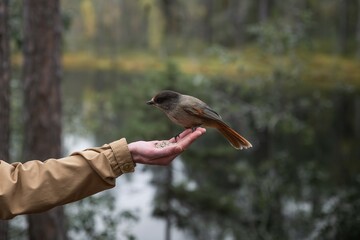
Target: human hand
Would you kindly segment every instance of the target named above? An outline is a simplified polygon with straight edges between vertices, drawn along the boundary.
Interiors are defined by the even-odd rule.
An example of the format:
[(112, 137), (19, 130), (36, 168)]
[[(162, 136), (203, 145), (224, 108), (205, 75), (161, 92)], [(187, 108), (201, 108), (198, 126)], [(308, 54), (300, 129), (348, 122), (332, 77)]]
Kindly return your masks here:
[(154, 165), (167, 165), (195, 141), (199, 137), (206, 132), (205, 128), (198, 127), (193, 133), (191, 129), (184, 130), (176, 139), (172, 138), (167, 141), (139, 141), (128, 144), (128, 147), (135, 163), (147, 164)]

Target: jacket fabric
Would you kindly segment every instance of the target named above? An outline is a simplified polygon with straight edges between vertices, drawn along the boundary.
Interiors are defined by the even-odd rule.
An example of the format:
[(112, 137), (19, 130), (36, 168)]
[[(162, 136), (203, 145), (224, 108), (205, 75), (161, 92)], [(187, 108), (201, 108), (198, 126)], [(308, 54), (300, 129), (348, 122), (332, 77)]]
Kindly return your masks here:
[(97, 148), (90, 148), (80, 152), (76, 152), (67, 157), (59, 159), (49, 159), (43, 162), (42, 161), (34, 160), (23, 163), (14, 163), (10, 164), (0, 160), (0, 219), (10, 219), (19, 214), (34, 213), (45, 211), (57, 206), (76, 201), (101, 191), (114, 187), (116, 182), (116, 178), (124, 173), (130, 172), (134, 171), (135, 164), (130, 153), (125, 139), (121, 139)]

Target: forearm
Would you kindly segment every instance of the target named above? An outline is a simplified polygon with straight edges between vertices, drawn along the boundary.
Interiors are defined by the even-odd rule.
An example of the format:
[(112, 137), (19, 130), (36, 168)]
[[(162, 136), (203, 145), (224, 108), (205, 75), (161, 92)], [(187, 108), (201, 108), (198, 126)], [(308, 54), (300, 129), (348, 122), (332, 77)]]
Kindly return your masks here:
[(77, 152), (68, 157), (60, 159), (50, 159), (44, 162), (38, 161), (30, 161), (23, 164), (19, 163), (9, 164), (1, 160), (0, 164), (0, 219), (4, 219), (11, 218), (19, 214), (30, 213), (45, 211), (53, 207), (75, 201), (91, 195), (100, 191), (114, 187), (116, 178), (125, 172), (133, 171), (133, 163), (125, 139), (120, 140), (109, 144), (102, 147), (89, 149), (81, 152)]

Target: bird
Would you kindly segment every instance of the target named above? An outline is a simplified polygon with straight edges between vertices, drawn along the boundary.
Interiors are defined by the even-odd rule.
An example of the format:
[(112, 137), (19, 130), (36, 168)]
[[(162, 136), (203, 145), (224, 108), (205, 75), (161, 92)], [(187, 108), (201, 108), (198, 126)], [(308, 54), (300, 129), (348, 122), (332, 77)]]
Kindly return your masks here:
[(194, 131), (198, 127), (208, 127), (217, 129), (229, 142), (235, 149), (247, 149), (252, 147), (252, 144), (222, 120), (221, 116), (200, 99), (189, 95), (185, 95), (171, 90), (162, 90), (153, 97), (146, 103), (156, 107), (163, 111), (172, 122), (187, 129), (191, 128)]

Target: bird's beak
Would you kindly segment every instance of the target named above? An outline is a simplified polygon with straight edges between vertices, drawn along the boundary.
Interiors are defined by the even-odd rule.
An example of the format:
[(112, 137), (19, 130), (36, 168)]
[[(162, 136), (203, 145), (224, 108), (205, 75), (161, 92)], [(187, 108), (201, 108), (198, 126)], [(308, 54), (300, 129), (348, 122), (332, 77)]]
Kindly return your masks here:
[(149, 105), (154, 105), (155, 103), (153, 100), (153, 99), (150, 100), (145, 103)]

